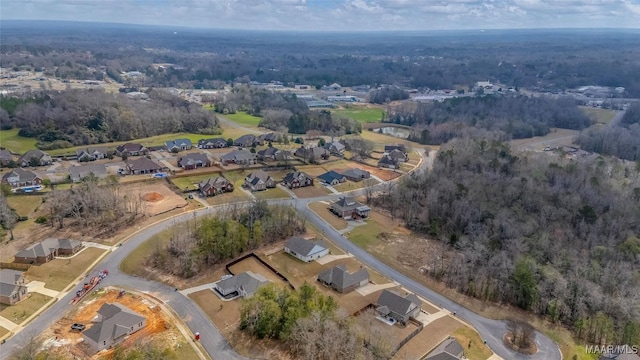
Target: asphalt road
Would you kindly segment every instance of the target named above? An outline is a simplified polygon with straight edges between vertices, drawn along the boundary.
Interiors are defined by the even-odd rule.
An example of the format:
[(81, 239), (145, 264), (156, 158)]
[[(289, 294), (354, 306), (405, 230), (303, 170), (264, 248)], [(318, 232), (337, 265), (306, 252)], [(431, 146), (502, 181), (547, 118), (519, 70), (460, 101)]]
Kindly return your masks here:
[[(335, 194), (316, 198), (288, 200), (274, 200), (269, 202), (275, 204), (285, 204), (293, 206), (328, 237), (346, 251), (352, 254), (363, 263), (399, 283), (410, 291), (414, 292), (436, 304), (440, 304), (476, 328), (492, 350), (504, 359), (556, 360), (562, 358), (557, 345), (550, 339), (538, 332), (536, 340), (539, 350), (535, 355), (530, 356), (515, 353), (503, 345), (502, 337), (506, 330), (505, 322), (485, 318), (465, 308), (386, 265), (370, 254), (349, 241), (308, 208), (308, 203), (336, 199)], [(201, 336), (200, 341), (207, 352), (216, 360), (246, 359), (236, 353), (205, 314), (193, 301), (163, 284), (127, 275), (119, 271), (119, 265), (129, 253), (152, 236), (178, 223), (194, 218), (194, 213), (186, 213), (143, 229), (110, 254), (97, 266), (96, 271), (104, 268), (109, 269), (109, 276), (101, 283), (100, 287), (109, 286), (129, 287), (139, 291), (148, 293), (163, 301), (179, 315), (193, 333), (200, 332)], [(70, 303), (75, 289), (34, 320), (22, 331), (10, 338), (0, 348), (0, 360), (8, 358), (12, 352), (19, 349), (30, 340), (52, 325), (71, 309)], [(217, 208), (209, 208), (196, 211), (198, 217), (214, 213)], [(363, 188), (351, 193), (358, 196), (364, 193)], [(430, 161), (423, 161), (421, 168), (429, 167)], [(376, 190), (383, 190), (385, 184), (376, 185)]]

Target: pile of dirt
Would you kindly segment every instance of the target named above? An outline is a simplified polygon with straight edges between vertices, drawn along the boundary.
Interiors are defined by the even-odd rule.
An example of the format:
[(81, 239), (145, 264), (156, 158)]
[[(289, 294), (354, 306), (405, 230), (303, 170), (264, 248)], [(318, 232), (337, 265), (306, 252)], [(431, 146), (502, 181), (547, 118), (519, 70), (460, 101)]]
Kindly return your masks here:
[(164, 199), (164, 196), (161, 194), (157, 192), (151, 192), (144, 194), (142, 197), (143, 200), (149, 202), (156, 202), (160, 201)]

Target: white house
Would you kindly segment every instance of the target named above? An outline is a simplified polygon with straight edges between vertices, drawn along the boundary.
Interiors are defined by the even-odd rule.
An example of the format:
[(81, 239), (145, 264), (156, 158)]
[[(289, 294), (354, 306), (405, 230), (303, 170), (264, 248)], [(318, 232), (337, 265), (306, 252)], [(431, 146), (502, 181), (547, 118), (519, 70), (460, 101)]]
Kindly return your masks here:
[(285, 245), (285, 252), (305, 262), (309, 262), (313, 260), (318, 259), (328, 254), (329, 250), (327, 246), (323, 243), (319, 241), (312, 241), (308, 240), (298, 237), (291, 237)]

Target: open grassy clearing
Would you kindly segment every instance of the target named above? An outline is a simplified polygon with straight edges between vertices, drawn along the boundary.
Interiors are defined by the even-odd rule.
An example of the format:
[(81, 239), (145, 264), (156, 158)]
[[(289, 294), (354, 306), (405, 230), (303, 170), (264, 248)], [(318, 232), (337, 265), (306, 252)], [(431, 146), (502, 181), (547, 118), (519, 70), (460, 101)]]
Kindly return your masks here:
[(593, 121), (598, 124), (608, 124), (613, 119), (617, 112), (613, 110), (603, 109), (586, 106), (579, 106), (580, 109)]
[(346, 235), (350, 241), (362, 248), (365, 249), (373, 245), (377, 242), (377, 236), (386, 230), (391, 230), (382, 226), (373, 220), (367, 220), (365, 225), (358, 226), (346, 234)]
[(52, 298), (45, 295), (37, 293), (30, 293), (28, 298), (12, 306), (1, 305), (0, 317), (1, 316), (17, 324), (21, 323), (38, 310), (48, 302)]
[(72, 282), (76, 278), (89, 270), (88, 268), (99, 256), (103, 254), (106, 250), (90, 247), (82, 250), (82, 252), (71, 258), (65, 259), (56, 259), (44, 264), (32, 266), (26, 273), (27, 279), (32, 280), (41, 281), (45, 283), (45, 287), (52, 290), (61, 291)]
[(463, 326), (453, 332), (452, 336), (456, 338), (459, 343), (463, 346), (465, 357), (470, 360), (485, 360), (490, 357), (493, 353), (483, 342), (478, 333), (469, 327)]
[(255, 126), (257, 127), (261, 119), (260, 117), (254, 116), (249, 114), (245, 112), (237, 112), (234, 114), (218, 115), (216, 116), (224, 117), (236, 123), (248, 126)]
[(296, 189), (292, 189), (296, 196), (300, 198), (305, 198), (323, 196), (333, 193), (325, 187), (315, 182), (313, 186), (302, 187)]
[(20, 129), (16, 129), (4, 130), (0, 130), (0, 145), (10, 151), (15, 153), (22, 154), (28, 151), (28, 150), (35, 149), (37, 140), (34, 138), (30, 138), (19, 136), (18, 133)]
[(23, 216), (28, 216), (36, 210), (42, 203), (43, 195), (13, 195), (6, 198), (8, 203), (9, 207), (15, 210), (18, 215)]
[(350, 107), (341, 109), (333, 110), (332, 111), (335, 115), (348, 117), (359, 122), (368, 123), (379, 122), (383, 119), (384, 115), (384, 111), (379, 108), (359, 106)]
[(255, 192), (252, 194), (259, 200), (279, 199), (284, 198), (290, 198), (291, 196), (284, 190), (278, 187), (275, 188), (267, 189), (268, 190)]
[(320, 202), (313, 202), (308, 205), (311, 210), (313, 211), (330, 225), (337, 230), (341, 230), (347, 228), (348, 224), (344, 219), (340, 218), (334, 214), (328, 209), (331, 205)]

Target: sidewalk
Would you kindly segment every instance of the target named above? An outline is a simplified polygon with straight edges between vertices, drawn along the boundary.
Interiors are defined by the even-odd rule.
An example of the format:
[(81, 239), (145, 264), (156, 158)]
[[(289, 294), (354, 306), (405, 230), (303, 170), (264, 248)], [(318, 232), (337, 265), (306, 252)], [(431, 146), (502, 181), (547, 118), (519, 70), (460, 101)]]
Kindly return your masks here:
[(0, 316), (0, 327), (4, 328), (10, 331), (10, 332), (15, 331), (13, 330), (19, 326), (19, 325), (11, 321), (10, 320)]
[(45, 288), (45, 283), (40, 281), (32, 281), (26, 284), (29, 293), (39, 293), (54, 298), (60, 293), (57, 291)]

